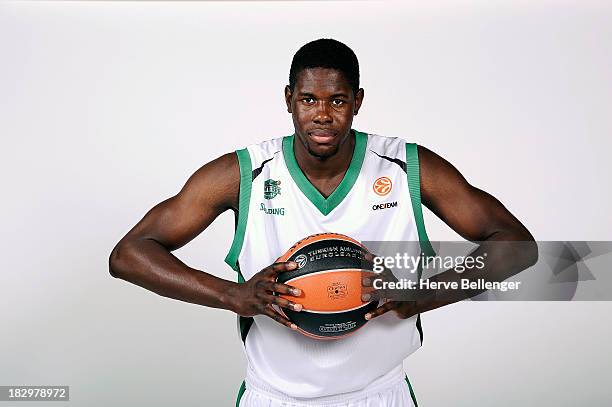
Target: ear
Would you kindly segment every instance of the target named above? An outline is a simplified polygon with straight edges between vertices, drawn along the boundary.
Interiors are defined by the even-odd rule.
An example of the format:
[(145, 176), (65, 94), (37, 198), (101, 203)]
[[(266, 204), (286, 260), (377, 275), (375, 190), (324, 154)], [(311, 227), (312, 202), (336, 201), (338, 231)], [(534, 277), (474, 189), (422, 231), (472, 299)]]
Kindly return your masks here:
[(289, 86), (287, 85), (284, 90), (286, 106), (287, 106), (287, 111), (290, 113), (292, 113), (291, 102), (292, 92)]
[(355, 95), (355, 105), (353, 114), (356, 115), (357, 115), (363, 101), (364, 95), (364, 89), (362, 88), (360, 88)]

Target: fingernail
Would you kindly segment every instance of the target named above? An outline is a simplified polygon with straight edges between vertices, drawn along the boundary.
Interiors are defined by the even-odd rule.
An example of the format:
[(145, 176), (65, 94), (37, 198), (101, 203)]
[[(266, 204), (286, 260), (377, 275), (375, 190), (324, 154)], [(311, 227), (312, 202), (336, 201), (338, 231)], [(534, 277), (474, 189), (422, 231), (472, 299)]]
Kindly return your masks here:
[(293, 330), (297, 330), (297, 325), (295, 324), (291, 324), (291, 329)]
[(368, 314), (365, 314), (365, 318), (366, 320), (370, 320), (372, 316), (370, 313), (366, 313)]
[(302, 304), (294, 304), (293, 307), (294, 310), (298, 312), (302, 310)]
[(301, 290), (296, 288), (292, 289), (292, 292), (294, 296), (298, 296), (301, 295)]
[(363, 285), (370, 285), (370, 279), (368, 278), (363, 278)]
[(366, 302), (370, 300), (371, 296), (370, 294), (363, 294), (362, 297), (361, 296), (363, 302)]
[(292, 261), (290, 261), (289, 263), (288, 261), (288, 266), (291, 268), (296, 268), (298, 266), (297, 263), (296, 263)]

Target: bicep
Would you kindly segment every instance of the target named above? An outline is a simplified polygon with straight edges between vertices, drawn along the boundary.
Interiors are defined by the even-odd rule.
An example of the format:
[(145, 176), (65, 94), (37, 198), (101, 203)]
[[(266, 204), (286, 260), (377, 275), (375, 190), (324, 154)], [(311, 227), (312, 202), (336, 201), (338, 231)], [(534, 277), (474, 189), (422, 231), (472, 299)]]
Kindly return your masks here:
[(446, 160), (424, 147), (418, 146), (421, 177), (421, 185), (422, 203), (454, 230), (465, 239), (473, 241), (482, 241), (501, 231), (522, 229), (526, 231), (522, 224), (493, 196), (469, 184), (459, 171)]
[(123, 238), (153, 239), (170, 250), (175, 250), (189, 242), (210, 225), (215, 218), (228, 209), (235, 208), (238, 199), (239, 183), (239, 170), (238, 163), (235, 153), (229, 153), (203, 166), (192, 175), (178, 194), (160, 203), (151, 209), (135, 227)]

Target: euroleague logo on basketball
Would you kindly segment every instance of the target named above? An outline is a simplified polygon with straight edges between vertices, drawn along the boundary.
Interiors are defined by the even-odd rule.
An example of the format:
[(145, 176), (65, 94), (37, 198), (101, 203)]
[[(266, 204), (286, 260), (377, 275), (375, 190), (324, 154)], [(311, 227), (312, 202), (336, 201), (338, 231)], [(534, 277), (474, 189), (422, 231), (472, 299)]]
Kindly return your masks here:
[(381, 196), (385, 196), (389, 194), (391, 192), (392, 188), (392, 183), (391, 179), (385, 176), (377, 178), (373, 184), (373, 190), (377, 195)]
[(299, 269), (303, 268), (306, 264), (308, 259), (307, 259), (306, 255), (302, 254), (299, 255), (295, 257), (297, 258), (294, 259), (295, 263), (297, 263)]

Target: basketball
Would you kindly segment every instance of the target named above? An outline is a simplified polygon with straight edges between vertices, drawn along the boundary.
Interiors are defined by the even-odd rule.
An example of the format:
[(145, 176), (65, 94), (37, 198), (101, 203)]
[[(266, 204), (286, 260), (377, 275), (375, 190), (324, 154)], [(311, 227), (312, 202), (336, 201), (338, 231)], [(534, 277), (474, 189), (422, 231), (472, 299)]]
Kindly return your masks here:
[(302, 293), (299, 298), (283, 296), (289, 300), (299, 302), (304, 308), (299, 312), (280, 307), (280, 312), (297, 325), (298, 331), (309, 337), (317, 339), (339, 339), (355, 332), (366, 324), (365, 314), (378, 306), (378, 301), (363, 302), (361, 298), (362, 290), (361, 278), (369, 274), (373, 275), (372, 263), (363, 257), (369, 252), (361, 243), (345, 235), (333, 233), (323, 233), (308, 236), (295, 244), (277, 261), (281, 262), (294, 261), (299, 266), (294, 270), (282, 272), (276, 281), (301, 289)]

